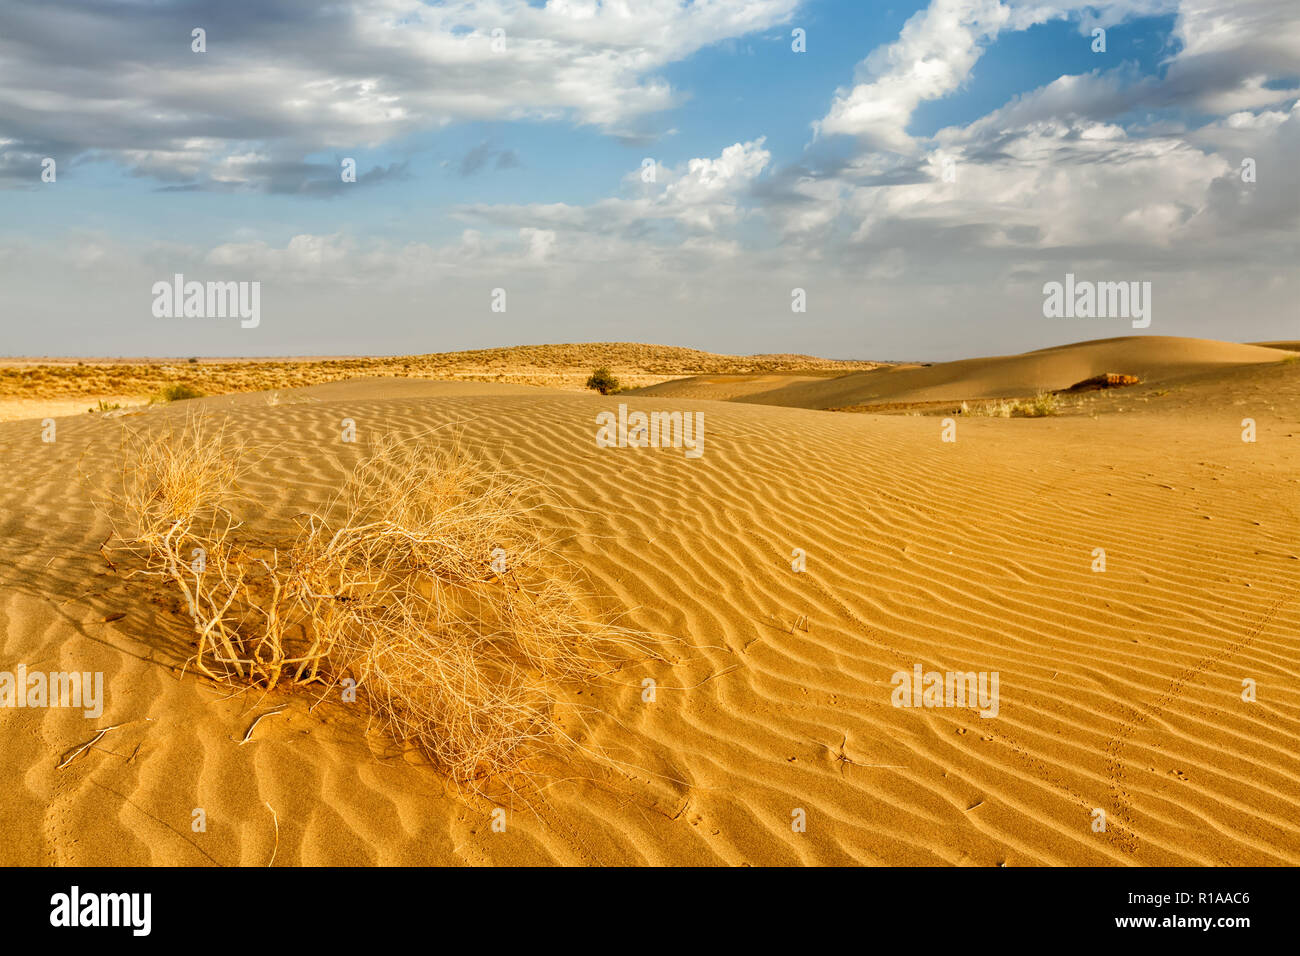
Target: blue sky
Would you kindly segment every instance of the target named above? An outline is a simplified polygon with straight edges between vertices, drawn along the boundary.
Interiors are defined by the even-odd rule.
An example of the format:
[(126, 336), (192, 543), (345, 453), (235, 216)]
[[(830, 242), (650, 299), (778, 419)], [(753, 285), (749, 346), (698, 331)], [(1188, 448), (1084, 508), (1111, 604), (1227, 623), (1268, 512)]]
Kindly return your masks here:
[[(532, 342), (603, 340), (657, 341), (731, 352), (801, 351), (840, 356), (949, 358), (1130, 333), (1125, 324), (1051, 322), (1041, 316), (1042, 285), (1065, 274), (1154, 282), (1158, 312), (1149, 333), (1240, 339), (1300, 338), (1295, 277), (1300, 33), (1293, 5), (1271, 0), (1136, 0), (1099, 4), (974, 0), (881, 4), (835, 0), (675, 0), (346, 4), (333, 17), (306, 1), (120, 4), (12, 0), (0, 12), (0, 304), (11, 318), (0, 351), (10, 354), (335, 354), (413, 352)], [(266, 318), (253, 330), (219, 319), (161, 319), (150, 312), (152, 283), (180, 272), (196, 280), (260, 281)], [(511, 292), (505, 314), (486, 307), (493, 288)], [(191, 51), (190, 29), (205, 23), (207, 51)], [(359, 182), (340, 181), (341, 158), (356, 159)], [(808, 312), (790, 312), (794, 287), (807, 290)], [(45, 157), (57, 160), (57, 181), (40, 181)], [(806, 53), (791, 51), (793, 29), (806, 31)], [(639, 179), (644, 158), (656, 161), (654, 183)], [(1105, 29), (1106, 52), (1093, 51), (1092, 28)], [(1239, 165), (1249, 157), (1259, 176), (1245, 183)]]

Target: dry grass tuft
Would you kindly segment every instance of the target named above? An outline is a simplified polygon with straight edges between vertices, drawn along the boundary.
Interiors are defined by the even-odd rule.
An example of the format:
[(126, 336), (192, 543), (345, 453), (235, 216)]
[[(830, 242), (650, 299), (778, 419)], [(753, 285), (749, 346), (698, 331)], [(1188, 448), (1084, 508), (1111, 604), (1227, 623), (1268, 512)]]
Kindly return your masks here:
[(1059, 414), (1061, 407), (1061, 400), (1055, 393), (1043, 391), (1028, 399), (1005, 399), (971, 404), (963, 401), (958, 411), (961, 415), (975, 417), (1044, 417)]
[(553, 716), (569, 685), (598, 678), (631, 657), (654, 656), (650, 640), (595, 614), (577, 572), (555, 552), (537, 526), (538, 489), (469, 455), (459, 441), (438, 446), (424, 436), (415, 440), (380, 439), (325, 508), (299, 516), (296, 532), (256, 536), (232, 514), (246, 452), (228, 431), (192, 417), (180, 432), (132, 434), (127, 442), (121, 494), (111, 501), (118, 537), (140, 560), (139, 572), (171, 583), (184, 596), (195, 631), (193, 666), (216, 678), (270, 688), (285, 684), (336, 683), (350, 676), (394, 737), (413, 744), (456, 781), (475, 780), (512, 771), (541, 742), (567, 740)]

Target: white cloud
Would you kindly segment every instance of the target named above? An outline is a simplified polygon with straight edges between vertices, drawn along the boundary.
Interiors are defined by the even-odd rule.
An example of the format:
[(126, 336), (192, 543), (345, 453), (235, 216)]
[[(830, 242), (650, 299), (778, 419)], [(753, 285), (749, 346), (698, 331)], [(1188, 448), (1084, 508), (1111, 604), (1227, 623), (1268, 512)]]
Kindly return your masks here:
[(816, 125), (820, 134), (850, 134), (864, 139), (875, 148), (908, 153), (914, 146), (905, 129), (916, 107), (923, 101), (935, 99), (959, 89), (986, 46), (1008, 24), (1019, 30), (1055, 14), (1043, 7), (1014, 8), (994, 0), (934, 0), (906, 22), (897, 41), (873, 51), (859, 66), (857, 83), (850, 89), (837, 91), (829, 113)]
[(664, 199), (672, 205), (708, 204), (727, 194), (733, 194), (739, 188), (756, 178), (770, 160), (770, 153), (763, 148), (764, 138), (752, 142), (737, 143), (724, 149), (718, 159), (695, 158), (688, 161), (686, 170), (667, 186)]
[[(772, 212), (787, 242), (797, 240), (805, 249), (829, 241), (839, 223), (847, 223), (857, 244), (889, 243), (904, 233), (914, 246), (1097, 250), (1102, 255), (1137, 249), (1198, 255), (1217, 244), (1219, 234), (1240, 236), (1253, 225), (1266, 232), (1295, 215), (1287, 188), (1296, 175), (1277, 153), (1296, 127), (1288, 110), (1263, 108), (1296, 102), (1297, 91), (1276, 88), (1276, 78), (1300, 74), (1300, 25), (1274, 2), (1211, 0), (1133, 0), (1086, 7), (1075, 3), (1001, 3), (994, 0), (935, 0), (908, 21), (896, 42), (877, 48), (860, 66), (856, 85), (838, 92), (818, 131), (858, 136), (858, 152), (841, 169), (791, 180)], [(905, 131), (918, 104), (958, 90), (986, 46), (1001, 33), (1065, 16), (1077, 17), (1081, 31), (1175, 9), (1180, 49), (1169, 58), (1167, 77), (1141, 76), (1131, 64), (1055, 80), (964, 126), (947, 128), (927, 139), (915, 139)], [(1173, 106), (1231, 114), (1191, 132), (1176, 122), (1131, 123), (1134, 112)], [(1273, 179), (1264, 189), (1246, 190), (1238, 172), (1244, 149), (1265, 157)], [(944, 161), (955, 160), (956, 182), (945, 182)], [(1279, 253), (1273, 245), (1262, 254), (1271, 259)]]
[(771, 158), (762, 138), (725, 147), (717, 158), (693, 158), (682, 167), (658, 166), (654, 183), (643, 183), (640, 169), (630, 172), (625, 182), (642, 194), (634, 198), (608, 198), (583, 207), (564, 204), (480, 204), (461, 207), (459, 215), (484, 219), (500, 225), (533, 227), (562, 231), (614, 234), (633, 226), (660, 223), (673, 224), (692, 233), (712, 233), (743, 218), (746, 211), (740, 199), (768, 165)]
[(373, 147), (417, 131), (460, 121), (499, 119), (566, 119), (620, 134), (634, 130), (638, 119), (676, 104), (679, 94), (656, 72), (714, 43), (771, 27), (787, 19), (800, 0), (604, 0), (552, 0), (540, 8), (522, 0), (454, 0), (434, 6), (417, 0), (360, 0), (349, 5), (295, 6), (292, 19), (274, 3), (214, 6), (206, 12), (207, 53), (191, 53), (189, 35), (195, 13), (185, 4), (109, 5), (70, 12), (58, 6), (0, 8), (0, 115), (8, 135), (26, 144), (53, 144), (121, 159), (146, 175), (192, 180), (208, 170), (226, 184), (250, 152), (294, 159), (322, 150)]

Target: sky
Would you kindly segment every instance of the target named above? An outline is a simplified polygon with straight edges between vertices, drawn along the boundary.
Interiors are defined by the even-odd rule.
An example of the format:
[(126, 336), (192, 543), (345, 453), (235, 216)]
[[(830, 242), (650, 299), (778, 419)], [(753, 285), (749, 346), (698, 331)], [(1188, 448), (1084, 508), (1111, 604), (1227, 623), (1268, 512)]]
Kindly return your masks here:
[[(401, 354), (548, 342), (637, 341), (739, 354), (797, 352), (844, 358), (947, 360), (1130, 334), (1181, 335), (1239, 341), (1300, 339), (1300, 6), (1292, 0), (940, 0), (878, 3), (871, 0), (367, 0), (323, 3), (318, 0), (2, 0), (0, 13), (0, 355), (221, 356)], [(1073, 281), (1150, 283), (1150, 325), (1136, 329), (1128, 316), (1045, 316), (1046, 285)], [(257, 319), (189, 314), (158, 299), (179, 273), (187, 283), (257, 283)]]

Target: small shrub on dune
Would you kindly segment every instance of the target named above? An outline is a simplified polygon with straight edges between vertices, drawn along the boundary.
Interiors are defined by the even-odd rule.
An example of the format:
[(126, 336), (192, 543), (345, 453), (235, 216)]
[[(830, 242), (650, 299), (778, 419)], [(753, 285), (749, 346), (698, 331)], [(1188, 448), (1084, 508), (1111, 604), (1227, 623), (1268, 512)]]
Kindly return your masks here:
[[(260, 686), (328, 684), (351, 676), (394, 738), (411, 743), (456, 781), (471, 781), (512, 771), (541, 743), (568, 740), (553, 716), (570, 682), (596, 679), (630, 657), (653, 656), (647, 638), (614, 625), (592, 610), (580, 577), (555, 551), (537, 525), (538, 489), (468, 455), (458, 442), (436, 447), (426, 436), (416, 440), (381, 439), (356, 467), (334, 499), (298, 518), (298, 529), (276, 535), (240, 524), (231, 513), (244, 452), (228, 433), (192, 420), (182, 435), (136, 436), (127, 449), (123, 495), (115, 501), (120, 536), (143, 562), (142, 572), (170, 581), (186, 599), (196, 634), (193, 666), (216, 678)], [(204, 568), (189, 562), (195, 548), (208, 556)]]
[(594, 371), (587, 380), (586, 387), (594, 390), (603, 395), (608, 395), (619, 390), (619, 383), (617, 379), (608, 368), (603, 367)]
[(205, 393), (185, 383), (174, 383), (163, 387), (154, 395), (152, 401), (159, 404), (163, 404), (202, 397)]

